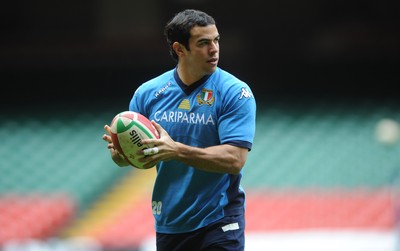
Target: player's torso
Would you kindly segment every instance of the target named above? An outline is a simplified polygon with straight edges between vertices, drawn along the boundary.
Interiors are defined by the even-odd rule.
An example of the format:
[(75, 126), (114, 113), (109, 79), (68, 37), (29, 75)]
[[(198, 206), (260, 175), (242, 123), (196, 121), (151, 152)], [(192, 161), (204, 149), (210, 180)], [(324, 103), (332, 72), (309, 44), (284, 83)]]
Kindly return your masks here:
[[(199, 82), (192, 86), (189, 92), (174, 76), (174, 71), (168, 72), (146, 83), (139, 88), (132, 101), (132, 109), (142, 113), (151, 120), (155, 120), (166, 130), (173, 140), (184, 144), (203, 148), (216, 145), (232, 140), (245, 140), (245, 138), (236, 138), (236, 128), (240, 128), (241, 119), (236, 119), (239, 108), (233, 104), (241, 100), (241, 88), (236, 86), (237, 80), (223, 72), (218, 70), (203, 82)], [(239, 182), (235, 182), (240, 176), (231, 177), (231, 175), (212, 172), (205, 172), (174, 160), (164, 162), (160, 162), (157, 166), (158, 173), (154, 187), (152, 199), (153, 214), (156, 220), (156, 230), (165, 233), (173, 233), (191, 231), (196, 229), (223, 217), (225, 207), (231, 200), (235, 200), (235, 207), (240, 208), (242, 204), (241, 195), (227, 193), (230, 185), (236, 186), (228, 191), (239, 191), (238, 187)], [(240, 197), (238, 203), (235, 197)], [(242, 113), (248, 112), (245, 108)]]
[(167, 82), (156, 92), (159, 95), (154, 95), (154, 99), (149, 114), (149, 118), (160, 124), (169, 134), (174, 140), (194, 146), (204, 147), (219, 144), (218, 131), (218, 119), (219, 99), (218, 94), (212, 81), (207, 81), (197, 87), (189, 93), (185, 93), (180, 86), (175, 80), (172, 79)]

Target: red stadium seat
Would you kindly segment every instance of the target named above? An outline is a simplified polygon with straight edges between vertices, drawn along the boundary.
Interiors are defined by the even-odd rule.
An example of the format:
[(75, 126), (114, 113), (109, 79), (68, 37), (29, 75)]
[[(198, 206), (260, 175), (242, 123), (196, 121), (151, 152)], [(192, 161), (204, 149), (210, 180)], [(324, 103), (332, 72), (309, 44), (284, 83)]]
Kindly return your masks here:
[(63, 196), (29, 195), (9, 195), (7, 196), (0, 197), (0, 245), (12, 240), (39, 239), (43, 239), (55, 235), (59, 229), (65, 226), (74, 215), (74, 204), (70, 198)]

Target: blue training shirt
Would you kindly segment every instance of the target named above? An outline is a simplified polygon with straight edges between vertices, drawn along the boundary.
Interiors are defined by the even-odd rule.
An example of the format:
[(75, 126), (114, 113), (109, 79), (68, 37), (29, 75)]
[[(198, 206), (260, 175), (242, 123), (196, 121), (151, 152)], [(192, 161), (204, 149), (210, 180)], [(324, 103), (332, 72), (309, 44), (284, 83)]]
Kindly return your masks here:
[[(250, 88), (247, 84), (218, 67), (213, 74), (204, 77), (190, 86), (186, 86), (179, 78), (176, 69), (171, 70), (142, 84), (136, 91), (129, 104), (129, 110), (141, 113), (148, 118), (157, 122), (167, 131), (173, 140), (191, 146), (203, 148), (223, 144), (228, 144), (251, 149), (255, 132), (256, 103)], [(244, 213), (245, 201), (245, 194), (240, 184), (243, 168), (239, 175), (205, 172), (177, 161), (168, 161), (157, 164), (157, 174), (152, 197), (152, 209), (156, 222), (155, 226), (156, 232), (165, 233), (181, 233), (193, 231), (229, 215), (239, 215)]]

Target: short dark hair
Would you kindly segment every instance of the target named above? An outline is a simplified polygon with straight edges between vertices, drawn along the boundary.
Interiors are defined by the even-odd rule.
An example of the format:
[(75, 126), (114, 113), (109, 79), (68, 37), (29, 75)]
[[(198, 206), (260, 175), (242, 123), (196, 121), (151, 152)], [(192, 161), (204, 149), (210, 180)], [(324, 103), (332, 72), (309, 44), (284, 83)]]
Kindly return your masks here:
[(174, 50), (173, 51), (172, 45), (174, 42), (178, 42), (182, 44), (189, 50), (189, 45), (190, 33), (191, 29), (195, 26), (202, 26), (215, 25), (216, 23), (213, 17), (204, 12), (198, 10), (192, 9), (187, 9), (178, 13), (171, 19), (167, 23), (164, 29), (164, 35), (165, 35), (170, 54), (174, 60), (178, 61), (178, 57)]

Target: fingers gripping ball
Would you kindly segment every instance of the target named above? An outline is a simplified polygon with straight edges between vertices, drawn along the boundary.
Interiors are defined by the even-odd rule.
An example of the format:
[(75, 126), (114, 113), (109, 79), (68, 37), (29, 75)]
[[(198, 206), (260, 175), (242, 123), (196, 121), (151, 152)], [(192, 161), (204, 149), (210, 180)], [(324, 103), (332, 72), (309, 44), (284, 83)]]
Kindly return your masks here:
[(125, 111), (116, 115), (113, 119), (111, 123), (111, 136), (113, 143), (115, 147), (125, 158), (132, 166), (140, 169), (144, 169), (143, 166), (145, 163), (138, 162), (137, 151), (155, 147), (152, 145), (143, 145), (141, 142), (142, 139), (149, 139), (159, 138), (159, 135), (157, 131), (151, 123), (149, 119), (142, 115), (142, 114), (130, 111)]

